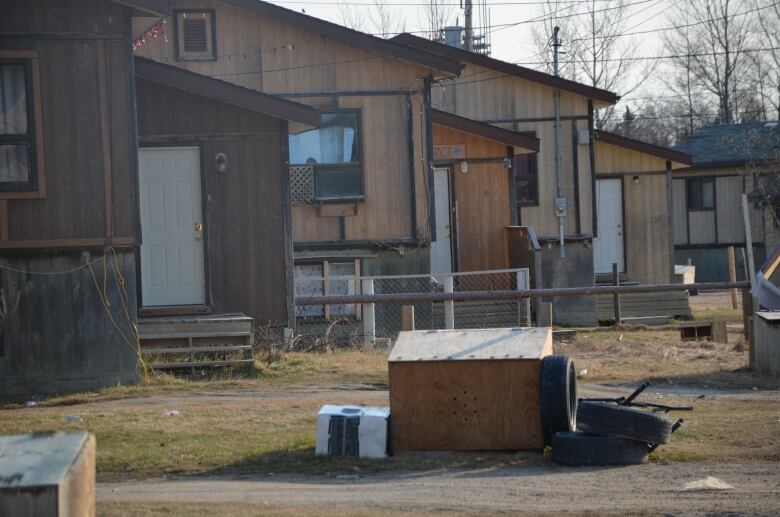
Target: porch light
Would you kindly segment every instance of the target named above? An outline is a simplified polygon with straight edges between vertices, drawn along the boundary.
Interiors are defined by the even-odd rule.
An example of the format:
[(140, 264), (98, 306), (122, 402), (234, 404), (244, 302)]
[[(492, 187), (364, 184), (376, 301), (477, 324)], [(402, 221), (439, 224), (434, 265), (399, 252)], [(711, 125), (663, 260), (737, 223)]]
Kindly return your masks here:
[(227, 170), (227, 159), (225, 153), (217, 153), (215, 160), (216, 164), (216, 168), (219, 173), (225, 173)]

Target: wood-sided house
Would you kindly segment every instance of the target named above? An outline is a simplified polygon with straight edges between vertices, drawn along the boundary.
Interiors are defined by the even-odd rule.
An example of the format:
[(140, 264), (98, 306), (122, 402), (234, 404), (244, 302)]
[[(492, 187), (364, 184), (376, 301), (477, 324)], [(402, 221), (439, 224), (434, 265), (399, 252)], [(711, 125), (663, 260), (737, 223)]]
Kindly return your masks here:
[[(594, 285), (593, 241), (597, 224), (595, 173), (594, 110), (616, 103), (619, 97), (613, 93), (408, 34), (402, 34), (392, 39), (400, 43), (463, 62), (465, 66), (459, 78), (435, 84), (432, 101), (438, 109), (474, 120), (533, 136), (539, 140), (538, 152), (515, 155), (512, 165), (513, 173), (508, 220), (510, 224), (532, 227), (542, 247), (542, 286), (547, 287), (569, 287)], [(554, 305), (555, 321), (568, 324), (595, 324), (595, 301), (588, 297), (556, 299)], [(560, 176), (556, 176), (555, 91), (560, 91)], [(561, 257), (560, 242), (563, 241), (565, 257)]]
[(595, 135), (598, 238), (594, 242), (594, 269), (597, 276), (604, 275), (611, 280), (613, 264), (618, 264), (618, 270), (624, 277), (640, 283), (651, 284), (674, 283), (674, 263), (672, 237), (672, 172), (693, 165), (692, 157), (686, 153), (604, 131), (596, 130)]
[[(323, 292), (322, 276), (423, 273), (430, 272), (429, 242), (433, 233), (433, 203), (428, 199), (433, 186), (431, 91), (433, 81), (458, 75), (461, 63), (353, 30), (291, 10), (257, 0), (178, 0), (167, 24), (169, 42), (158, 39), (141, 48), (137, 54), (259, 91), (305, 103), (322, 111), (322, 127), (311, 131), (290, 124), (289, 157), (297, 287), (302, 295)], [(149, 17), (134, 24), (136, 36), (157, 21)], [(323, 308), (301, 308), (301, 314), (314, 315)], [(307, 284), (306, 276), (319, 278)]]
[(54, 392), (135, 381), (138, 370), (135, 324), (142, 314), (201, 312), (239, 312), (263, 321), (288, 322), (291, 296), (292, 248), (287, 200), (287, 121), (319, 126), (320, 114), (312, 108), (164, 64), (133, 59), (132, 18), (167, 15), (168, 1), (62, 0), (4, 1), (0, 27), (0, 287), (5, 301), (0, 319), (0, 396)]
[(701, 129), (676, 144), (675, 149), (693, 155), (694, 165), (690, 168), (675, 171), (673, 175), (674, 223), (673, 232), (676, 264), (686, 264), (689, 258), (695, 266), (697, 282), (728, 281), (727, 250), (731, 245), (735, 247), (736, 272), (739, 279), (746, 279), (744, 258), (746, 242), (741, 193), (749, 194), (749, 213), (755, 260), (757, 270), (780, 242), (780, 227), (776, 214), (780, 214), (779, 154), (780, 130), (776, 122), (709, 126)]

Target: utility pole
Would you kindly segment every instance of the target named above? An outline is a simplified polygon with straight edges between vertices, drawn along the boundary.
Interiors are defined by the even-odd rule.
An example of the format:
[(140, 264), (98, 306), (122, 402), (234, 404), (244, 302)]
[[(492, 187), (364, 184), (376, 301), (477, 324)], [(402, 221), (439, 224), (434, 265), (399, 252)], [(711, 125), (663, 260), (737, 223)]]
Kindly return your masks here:
[(464, 49), (468, 51), (473, 51), (473, 43), (474, 39), (473, 34), (472, 7), (472, 0), (464, 0), (465, 26)]
[[(565, 257), (564, 228), (564, 219), (566, 215), (566, 198), (562, 196), (561, 173), (561, 148), (560, 125), (560, 90), (556, 88), (554, 92), (555, 104), (555, 162), (556, 184), (556, 196), (554, 205), (555, 213), (559, 220), (560, 257)], [(554, 76), (559, 77), (559, 48), (561, 44), (558, 37), (560, 28), (555, 26), (553, 36), (554, 70)]]

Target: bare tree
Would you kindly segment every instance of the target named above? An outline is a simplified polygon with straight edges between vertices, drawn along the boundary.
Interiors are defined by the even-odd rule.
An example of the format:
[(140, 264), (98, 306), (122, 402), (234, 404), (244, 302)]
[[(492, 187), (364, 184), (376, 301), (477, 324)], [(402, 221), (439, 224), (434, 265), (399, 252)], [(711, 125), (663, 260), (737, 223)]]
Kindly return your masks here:
[(434, 39), (438, 37), (442, 28), (452, 23), (452, 20), (455, 12), (454, 3), (444, 0), (424, 0), (423, 4), (421, 8), (423, 12), (423, 17), (427, 22), (429, 30), (429, 38)]
[(755, 88), (757, 84), (756, 69), (747, 50), (756, 36), (752, 29), (753, 17), (749, 12), (750, 5), (748, 0), (690, 0), (677, 3), (668, 20), (673, 25), (683, 19), (689, 21), (684, 29), (665, 32), (665, 45), (668, 52), (675, 56), (673, 63), (678, 74), (690, 74), (692, 82), (714, 100), (719, 122), (726, 124), (737, 122), (754, 108)]
[(766, 118), (780, 120), (780, 4), (770, 0), (754, 0), (753, 4), (758, 13), (757, 18), (763, 41), (762, 47), (772, 49), (755, 56), (753, 60), (759, 68), (760, 86), (761, 97), (765, 105), (767, 101), (772, 108), (772, 114), (767, 113)]
[[(547, 58), (552, 62), (549, 36), (552, 32), (552, 25), (561, 27), (562, 42), (560, 61), (560, 75), (598, 88), (617, 92), (624, 96), (636, 90), (652, 73), (656, 65), (654, 61), (639, 62), (633, 59), (637, 53), (639, 43), (634, 37), (625, 35), (629, 27), (629, 21), (632, 16), (630, 0), (590, 0), (580, 3), (562, 3), (549, 0), (543, 7), (545, 22), (544, 29), (538, 29), (534, 36), (537, 49), (541, 52), (547, 51)], [(596, 113), (596, 126), (602, 128), (613, 115), (615, 107), (607, 107)]]
[(372, 26), (372, 32), (385, 38), (391, 37), (405, 31), (405, 20), (394, 12), (387, 0), (374, 0), (373, 9), (369, 10), (368, 17)]
[(337, 3), (338, 15), (338, 22), (342, 25), (351, 29), (361, 31), (365, 31), (367, 26), (366, 19), (364, 12), (359, 9), (356, 9), (355, 6), (345, 2), (340, 1)]

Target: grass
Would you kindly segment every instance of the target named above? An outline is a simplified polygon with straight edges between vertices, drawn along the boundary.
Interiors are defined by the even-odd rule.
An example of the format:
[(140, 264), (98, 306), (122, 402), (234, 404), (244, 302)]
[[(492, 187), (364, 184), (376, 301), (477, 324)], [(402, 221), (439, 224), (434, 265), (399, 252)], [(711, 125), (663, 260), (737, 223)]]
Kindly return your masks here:
[[(352, 474), (362, 472), (533, 464), (550, 460), (534, 453), (446, 454), (402, 455), (381, 461), (318, 457), (313, 454), (316, 411), (325, 402), (387, 405), (387, 392), (374, 389), (387, 383), (386, 350), (349, 350), (324, 353), (284, 353), (269, 364), (258, 359), (250, 370), (221, 372), (201, 380), (156, 375), (148, 385), (115, 387), (92, 392), (63, 395), (46, 399), (33, 409), (9, 403), (0, 414), (0, 435), (34, 431), (83, 429), (96, 434), (98, 446), (97, 465), (99, 482), (170, 476), (234, 473), (269, 475), (279, 473), (306, 473), (318, 475)], [(757, 378), (744, 371), (748, 354), (739, 346), (702, 342), (680, 342), (676, 330), (619, 329), (580, 331), (576, 339), (555, 343), (555, 352), (573, 355), (578, 371), (587, 370), (581, 380), (602, 383), (635, 383), (643, 379), (699, 387), (778, 389), (778, 381)], [(689, 398), (675, 398), (675, 403), (694, 403), (696, 411), (682, 415), (687, 422), (670, 443), (653, 454), (653, 462), (706, 461), (780, 460), (780, 443), (775, 438), (780, 429), (780, 403), (776, 400), (695, 399), (696, 392)], [(63, 419), (67, 414), (78, 414), (84, 421), (71, 424)], [(177, 409), (182, 416), (169, 417), (162, 415), (167, 409)]]

